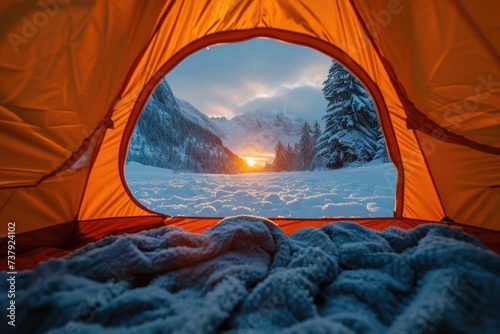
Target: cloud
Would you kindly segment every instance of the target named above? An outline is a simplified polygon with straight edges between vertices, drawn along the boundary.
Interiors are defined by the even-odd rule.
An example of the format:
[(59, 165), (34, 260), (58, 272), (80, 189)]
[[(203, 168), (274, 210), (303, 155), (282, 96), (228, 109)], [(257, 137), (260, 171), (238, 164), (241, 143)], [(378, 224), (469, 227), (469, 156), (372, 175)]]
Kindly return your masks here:
[(229, 119), (230, 119), (237, 115), (237, 114), (234, 110), (227, 107), (227, 105), (216, 103), (206, 103), (204, 107), (205, 110), (203, 111), (206, 115), (216, 117), (225, 117)]
[(236, 113), (241, 113), (245, 111), (258, 109), (261, 110), (270, 110), (275, 108), (287, 114), (311, 120), (320, 120), (325, 113), (327, 104), (322, 94), (321, 90), (311, 86), (297, 86), (293, 88), (282, 87), (274, 91), (272, 95), (273, 96), (263, 97), (258, 96), (252, 99), (246, 101), (236, 109)]
[(265, 39), (255, 39), (246, 42), (214, 46), (200, 51), (188, 57), (167, 75), (167, 79), (175, 95), (188, 101), (200, 110), (210, 116), (222, 116), (231, 117), (249, 110), (259, 109), (266, 110), (276, 108), (281, 110), (286, 109), (289, 113), (299, 115), (306, 119), (322, 117), (327, 104), (321, 93), (322, 83), (326, 79), (331, 63), (331, 59), (312, 49)]

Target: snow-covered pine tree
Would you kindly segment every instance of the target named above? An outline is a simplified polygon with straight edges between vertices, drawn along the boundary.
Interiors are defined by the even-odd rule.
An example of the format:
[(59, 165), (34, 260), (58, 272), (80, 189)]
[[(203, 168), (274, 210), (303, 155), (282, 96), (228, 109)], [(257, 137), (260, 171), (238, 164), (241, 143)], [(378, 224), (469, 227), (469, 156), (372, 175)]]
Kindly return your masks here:
[(315, 146), (316, 147), (318, 140), (320, 137), (322, 133), (321, 131), (321, 127), (318, 121), (315, 121), (314, 125), (313, 126), (312, 133), (312, 137), (313, 143)]
[(324, 167), (326, 163), (324, 162), (325, 158), (322, 156), (318, 155), (319, 147), (319, 138), (321, 137), (322, 133), (321, 127), (319, 122), (315, 120), (315, 122), (312, 129), (312, 139), (314, 147), (313, 152), (313, 157), (311, 166), (311, 170), (315, 170), (315, 169)]
[(314, 148), (314, 155), (315, 157), (319, 149), (319, 138), (320, 138), (322, 134), (321, 127), (318, 121), (315, 121), (312, 131), (312, 140)]
[(301, 130), (301, 134), (299, 142), (300, 170), (306, 170), (310, 169), (314, 155), (314, 148), (313, 141), (311, 135), (312, 130), (308, 122), (306, 120)]
[(351, 73), (338, 63), (333, 61), (323, 88), (323, 94), (328, 103), (325, 118), (325, 130), (318, 140), (318, 155), (324, 156), (327, 160), (326, 167), (331, 168), (340, 168), (357, 161), (359, 163), (371, 161), (376, 154), (378, 135), (380, 128), (374, 104), (369, 95), (362, 85)]
[(382, 159), (383, 163), (389, 162), (389, 158), (383, 134), (381, 130), (380, 128), (380, 130), (377, 137), (378, 138), (377, 143), (376, 151), (375, 155), (373, 159)]
[(291, 168), (295, 171), (299, 171), (300, 170), (302, 165), (302, 161), (300, 157), (300, 150), (299, 143), (295, 143), (293, 146), (294, 156), (293, 168)]
[(291, 171), (295, 170), (294, 166), (295, 158), (296, 160), (295, 153), (293, 147), (289, 144), (288, 144), (285, 150), (285, 161), (286, 169), (287, 171)]

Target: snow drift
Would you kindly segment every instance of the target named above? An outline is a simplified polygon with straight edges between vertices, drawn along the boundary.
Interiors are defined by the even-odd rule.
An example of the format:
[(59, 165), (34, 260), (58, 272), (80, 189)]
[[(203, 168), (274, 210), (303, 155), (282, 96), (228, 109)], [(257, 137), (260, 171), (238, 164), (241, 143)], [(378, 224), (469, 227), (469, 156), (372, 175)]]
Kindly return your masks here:
[(362, 167), (345, 168), (337, 170), (305, 172), (261, 173), (248, 173), (235, 175), (179, 173), (174, 173), (170, 170), (141, 165), (135, 162), (131, 162), (124, 166), (128, 185), (135, 198), (149, 209), (173, 216), (178, 215), (214, 217), (222, 217), (247, 214), (269, 217), (292, 217), (297, 218), (320, 217), (389, 217), (393, 215), (397, 174), (393, 164), (374, 161)]

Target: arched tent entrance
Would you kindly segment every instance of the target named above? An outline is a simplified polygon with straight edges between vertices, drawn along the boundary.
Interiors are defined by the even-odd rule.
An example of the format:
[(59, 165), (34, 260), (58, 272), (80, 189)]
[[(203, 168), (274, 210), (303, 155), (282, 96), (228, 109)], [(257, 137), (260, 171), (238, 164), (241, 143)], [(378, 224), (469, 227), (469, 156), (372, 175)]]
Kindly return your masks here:
[[(499, 231), (500, 134), (500, 38), (494, 0), (481, 4), (457, 1), (263, 1), (132, 1), (124, 2), (102, 1), (90, 2), (51, 0), (27, 4), (9, 0), (0, 5), (3, 20), (2, 29), (0, 73), (4, 79), (0, 82), (2, 163), (0, 169), (0, 219), (4, 222), (15, 221), (20, 244), (26, 249), (42, 246), (65, 246), (74, 242), (93, 240), (108, 234), (166, 224), (175, 224), (196, 232), (215, 222), (211, 220), (166, 217), (147, 210), (134, 200), (125, 185), (123, 170), (129, 138), (143, 105), (163, 75), (185, 57), (205, 46), (263, 36), (312, 47), (337, 59), (363, 81), (375, 100), (391, 157), (399, 172), (394, 218), (378, 220), (379, 225), (398, 224), (409, 227), (421, 221), (439, 221), (446, 217), (460, 224)], [(316, 225), (322, 221), (299, 221), (295, 226)]]

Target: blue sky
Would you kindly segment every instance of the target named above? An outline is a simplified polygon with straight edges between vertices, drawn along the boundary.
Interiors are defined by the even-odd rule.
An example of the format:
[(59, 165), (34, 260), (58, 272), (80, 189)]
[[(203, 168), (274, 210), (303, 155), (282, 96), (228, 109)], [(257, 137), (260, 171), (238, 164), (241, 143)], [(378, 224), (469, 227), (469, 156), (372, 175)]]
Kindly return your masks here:
[(243, 112), (257, 109), (268, 110), (275, 108), (284, 112), (310, 120), (320, 120), (325, 113), (326, 103), (321, 91), (323, 82), (326, 78), (332, 59), (310, 48), (279, 42), (272, 39), (253, 39), (246, 42), (216, 45), (201, 50), (185, 59), (167, 74), (166, 78), (176, 96), (188, 101), (201, 111), (210, 116), (223, 116), (230, 118)]

